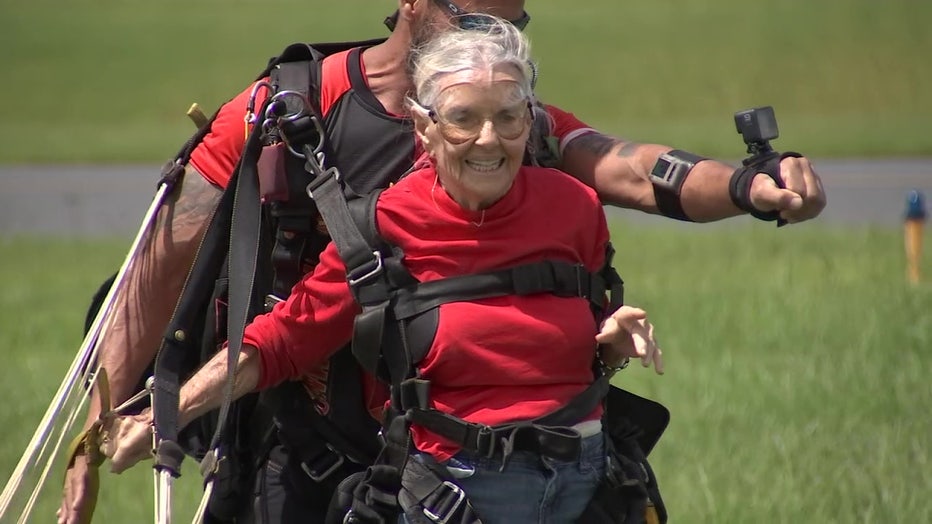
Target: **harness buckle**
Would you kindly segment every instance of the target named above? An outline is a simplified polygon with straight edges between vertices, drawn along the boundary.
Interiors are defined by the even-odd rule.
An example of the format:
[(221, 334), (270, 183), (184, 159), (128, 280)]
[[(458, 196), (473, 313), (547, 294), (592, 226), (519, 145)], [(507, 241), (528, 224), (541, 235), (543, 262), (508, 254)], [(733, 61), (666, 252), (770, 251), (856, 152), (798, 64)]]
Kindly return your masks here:
[(267, 313), (271, 311), (277, 303), (285, 301), (280, 297), (273, 294), (267, 294), (264, 300), (264, 311)]
[(592, 295), (591, 283), (589, 281), (589, 274), (582, 265), (575, 265), (574, 268), (578, 296), (582, 298), (589, 299), (593, 298)]
[(348, 273), (347, 280), (350, 286), (357, 286), (381, 274), (383, 270), (383, 261), (382, 254), (378, 251), (372, 251), (374, 259)]
[(339, 183), (342, 174), (334, 167), (324, 169), (325, 155), (322, 151), (307, 158), (304, 169), (314, 176), (306, 187), (306, 193), (311, 199), (315, 199), (314, 192), (327, 182), (332, 179)]
[(491, 426), (482, 425), (479, 429), (475, 439), (476, 445), (476, 451), (487, 458), (492, 458), (497, 450), (496, 434)]
[[(325, 446), (328, 452), (322, 452), (314, 461), (315, 463), (310, 465), (305, 460), (300, 463), (301, 469), (315, 482), (320, 483), (327, 479), (345, 463), (345, 458), (342, 454), (329, 444)], [(326, 465), (326, 460), (332, 460), (332, 464)], [(324, 467), (327, 467), (322, 471), (318, 471)]]
[(310, 105), (308, 98), (305, 94), (294, 90), (281, 90), (272, 96), (265, 115), (267, 119), (276, 118), (286, 122), (293, 122), (302, 116), (306, 114)]
[(425, 506), (422, 510), (425, 516), (433, 522), (440, 524), (447, 524), (457, 513), (457, 512), (466, 500), (466, 495), (462, 488), (449, 481), (444, 481), (439, 488), (447, 488), (447, 495), (452, 494), (455, 500), (451, 503), (444, 503), (449, 500), (447, 496), (438, 497), (437, 502), (442, 504), (445, 507), (436, 512), (432, 511)]

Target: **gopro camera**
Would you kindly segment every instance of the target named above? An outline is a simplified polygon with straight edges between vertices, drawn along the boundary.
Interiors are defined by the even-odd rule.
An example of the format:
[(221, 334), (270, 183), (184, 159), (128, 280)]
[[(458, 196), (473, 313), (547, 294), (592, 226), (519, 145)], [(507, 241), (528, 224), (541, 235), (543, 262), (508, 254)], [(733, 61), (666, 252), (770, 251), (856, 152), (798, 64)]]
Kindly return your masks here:
[(778, 138), (779, 133), (774, 111), (770, 105), (737, 112), (734, 116), (737, 132), (742, 135), (744, 141), (748, 148), (748, 152), (753, 156), (758, 156), (772, 151), (768, 141)]

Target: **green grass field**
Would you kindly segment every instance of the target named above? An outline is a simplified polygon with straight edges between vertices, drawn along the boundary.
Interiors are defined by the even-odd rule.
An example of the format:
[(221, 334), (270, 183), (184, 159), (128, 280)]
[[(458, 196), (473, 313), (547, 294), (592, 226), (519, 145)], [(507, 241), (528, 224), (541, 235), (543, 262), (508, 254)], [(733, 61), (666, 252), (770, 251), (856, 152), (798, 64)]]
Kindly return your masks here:
[[(925, 284), (911, 287), (905, 283), (901, 233), (887, 230), (831, 230), (805, 225), (778, 231), (762, 223), (733, 228), (644, 228), (621, 224), (614, 228), (618, 267), (627, 282), (627, 302), (645, 307), (657, 327), (668, 369), (662, 378), (635, 366), (618, 375), (617, 383), (666, 404), (672, 412), (672, 423), (652, 456), (674, 522), (696, 523), (747, 522), (891, 523), (932, 521), (932, 459), (929, 374), (932, 366), (932, 261), (924, 261)], [(6, 365), (0, 369), (0, 393), (6, 401), (0, 413), (0, 478), (7, 479), (78, 346), (86, 303), (99, 282), (121, 262), (127, 241), (0, 239), (0, 330), (4, 335)], [(106, 474), (98, 522), (142, 522), (151, 519), (151, 469), (141, 468), (118, 477)], [(189, 520), (198, 490), (196, 471), (189, 468), (178, 490), (178, 520)], [(55, 508), (53, 488), (41, 499), (34, 522), (50, 522)], [(55, 471), (49, 486), (56, 486), (61, 472)]]
[[(815, 156), (932, 155), (932, 137), (925, 128), (932, 117), (932, 71), (930, 67), (932, 3), (909, 0), (873, 0), (752, 2), (733, 0), (628, 2), (589, 0), (568, 5), (551, 0), (527, 2), (533, 19), (529, 29), (541, 67), (540, 92), (545, 99), (573, 111), (597, 127), (636, 140), (666, 143), (717, 157), (736, 158), (744, 153), (731, 118), (735, 111), (758, 105), (775, 106), (783, 137), (774, 145)], [(387, 34), (380, 21), (397, 5), (393, 0), (340, 0), (142, 1), (72, 0), (68, 2), (0, 0), (4, 81), (0, 83), (0, 97), (6, 101), (0, 120), (0, 162), (160, 162), (174, 153), (191, 132), (183, 113), (194, 100), (211, 110), (243, 88), (269, 58), (290, 42), (364, 39)]]
[[(932, 266), (927, 237), (926, 284), (906, 285), (901, 233), (884, 229), (834, 230), (806, 224), (778, 231), (765, 224), (743, 222), (735, 228), (644, 228), (620, 223), (613, 234), (629, 303), (645, 306), (657, 326), (668, 364), (665, 377), (634, 367), (617, 376), (618, 384), (667, 404), (674, 419), (652, 456), (674, 523), (808, 522), (851, 523), (932, 522), (932, 418), (928, 412), (932, 402)], [(664, 143), (712, 156), (736, 159), (745, 152), (732, 122), (733, 111), (759, 105), (775, 106), (782, 135), (774, 147), (799, 150), (815, 157), (932, 155), (932, 66), (931, 3), (908, 0), (782, 0), (778, 2), (663, 0), (648, 2), (588, 0), (570, 5), (552, 0), (527, 2), (533, 19), (529, 30), (541, 68), (540, 94), (597, 127), (631, 139)], [(0, 126), (0, 163), (158, 163), (174, 153), (192, 130), (183, 112), (195, 100), (210, 111), (243, 88), (269, 58), (290, 42), (362, 39), (386, 34), (380, 22), (396, 3), (388, 0), (250, 0), (228, 1), (0, 0), (2, 67)], [(0, 369), (0, 438), (0, 481), (8, 477), (79, 346), (86, 303), (98, 284), (119, 265), (129, 244), (124, 240), (0, 239), (0, 325), (7, 364)], [(105, 475), (97, 522), (132, 523), (152, 519), (151, 469), (142, 467), (121, 476)], [(177, 490), (179, 521), (189, 520), (200, 491), (197, 472), (190, 465)], [(39, 502), (34, 522), (53, 522), (60, 467)]]

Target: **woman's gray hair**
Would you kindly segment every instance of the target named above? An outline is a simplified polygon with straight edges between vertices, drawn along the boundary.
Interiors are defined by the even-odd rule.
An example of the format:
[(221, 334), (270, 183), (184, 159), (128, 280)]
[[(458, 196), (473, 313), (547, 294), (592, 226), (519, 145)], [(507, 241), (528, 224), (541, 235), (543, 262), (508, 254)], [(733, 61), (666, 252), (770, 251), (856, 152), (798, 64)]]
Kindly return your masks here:
[(439, 94), (438, 79), (448, 74), (469, 70), (488, 71), (501, 66), (512, 66), (520, 73), (519, 84), (522, 96), (531, 97), (537, 70), (530, 60), (530, 44), (522, 32), (508, 22), (492, 15), (470, 14), (487, 18), (489, 23), (463, 30), (454, 24), (413, 51), (410, 60), (412, 75), (417, 101), (421, 106), (430, 107), (434, 105)]

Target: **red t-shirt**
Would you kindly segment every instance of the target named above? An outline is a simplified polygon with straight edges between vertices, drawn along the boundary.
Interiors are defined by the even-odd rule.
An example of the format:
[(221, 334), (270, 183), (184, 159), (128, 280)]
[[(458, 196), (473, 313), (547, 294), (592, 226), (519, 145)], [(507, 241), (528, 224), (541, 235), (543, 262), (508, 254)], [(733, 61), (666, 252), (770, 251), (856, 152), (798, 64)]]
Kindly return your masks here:
[[(591, 384), (597, 327), (586, 299), (561, 297), (546, 293), (524, 296), (515, 295), (441, 305), (437, 332), (419, 370), (431, 383), (432, 407), (470, 421), (491, 425), (537, 418), (561, 407)], [(404, 265), (419, 282), (482, 272), (548, 259), (584, 264), (591, 272), (601, 268), (609, 236), (602, 208), (594, 191), (564, 173), (551, 169), (523, 167), (505, 197), (485, 211), (484, 218), (461, 208), (435, 182), (435, 173), (431, 167), (411, 174), (381, 194), (375, 215), (380, 235), (404, 251)], [(244, 342), (259, 348), (262, 370), (259, 388), (298, 378), (321, 365), (351, 339), (353, 320), (359, 309), (346, 284), (345, 268), (332, 244), (322, 253), (320, 265), (293, 288), (290, 298), (247, 326)], [(416, 426), (413, 431), (416, 446), (443, 461), (459, 451), (455, 445)]]
[[(246, 138), (252, 127), (245, 122), (247, 104), (255, 83), (234, 98), (222, 106), (208, 133), (192, 153), (190, 162), (209, 182), (222, 188), (226, 187), (244, 147)], [(325, 57), (322, 65), (320, 102), (322, 114), (326, 117), (337, 102), (351, 87), (348, 59), (352, 52), (347, 51)], [(569, 140), (594, 130), (569, 113), (552, 106), (546, 106), (553, 123), (552, 135), (559, 138), (561, 152)], [(268, 93), (265, 88), (259, 88), (254, 110), (258, 111)]]

